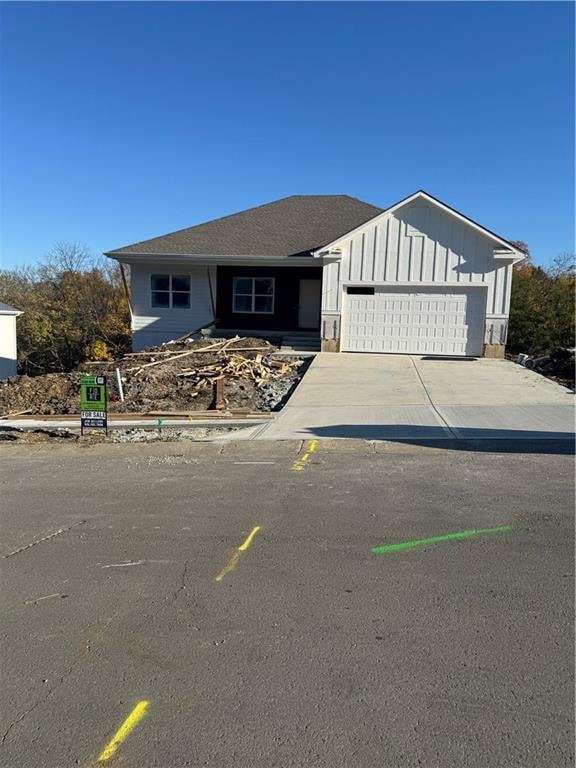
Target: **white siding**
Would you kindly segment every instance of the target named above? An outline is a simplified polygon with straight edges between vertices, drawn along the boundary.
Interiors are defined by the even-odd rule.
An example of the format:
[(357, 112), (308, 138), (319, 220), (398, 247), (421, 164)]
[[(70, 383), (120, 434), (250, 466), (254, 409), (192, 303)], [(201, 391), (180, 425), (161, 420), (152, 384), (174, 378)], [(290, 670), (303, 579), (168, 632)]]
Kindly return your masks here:
[(0, 379), (4, 379), (16, 375), (17, 364), (16, 319), (16, 315), (0, 315)]
[[(178, 265), (162, 264), (160, 265), (132, 265), (130, 269), (131, 285), (133, 348), (136, 351), (176, 338), (210, 323), (214, 319), (213, 314), (208, 277), (208, 266), (185, 267)], [(190, 308), (153, 308), (151, 304), (151, 274), (190, 274), (191, 282), (191, 293)], [(210, 273), (214, 303), (216, 300), (216, 267), (210, 267)]]
[(349, 237), (345, 237), (336, 245), (342, 249), (342, 261), (329, 263), (324, 268), (322, 313), (341, 312), (343, 285), (348, 282), (368, 282), (393, 284), (485, 284), (487, 288), (486, 313), (486, 343), (499, 343), (506, 337), (512, 267), (510, 262), (493, 259), (494, 242), (465, 223), (431, 204), (415, 201), (388, 215), (368, 223)]
[(322, 312), (333, 311), (339, 312), (341, 308), (341, 296), (342, 292), (341, 283), (341, 261), (328, 263), (323, 267), (322, 288)]

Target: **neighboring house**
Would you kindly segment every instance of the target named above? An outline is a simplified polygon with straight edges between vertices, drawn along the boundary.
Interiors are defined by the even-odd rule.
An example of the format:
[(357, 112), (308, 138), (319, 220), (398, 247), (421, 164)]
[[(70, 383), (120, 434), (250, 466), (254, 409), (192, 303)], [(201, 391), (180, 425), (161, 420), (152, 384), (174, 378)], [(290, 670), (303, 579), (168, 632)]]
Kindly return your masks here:
[(263, 334), (288, 336), (307, 332), (319, 339), (323, 350), (479, 356), (503, 356), (506, 340), (513, 264), (526, 256), (517, 247), (421, 190), (384, 210), (346, 195), (294, 196), (105, 253), (109, 257), (130, 265), (133, 343), (135, 351), (177, 337), (213, 323), (218, 331), (240, 331), (246, 335)]
[(17, 346), (16, 323), (16, 317), (22, 314), (22, 312), (0, 301), (0, 379), (4, 379), (17, 374)]

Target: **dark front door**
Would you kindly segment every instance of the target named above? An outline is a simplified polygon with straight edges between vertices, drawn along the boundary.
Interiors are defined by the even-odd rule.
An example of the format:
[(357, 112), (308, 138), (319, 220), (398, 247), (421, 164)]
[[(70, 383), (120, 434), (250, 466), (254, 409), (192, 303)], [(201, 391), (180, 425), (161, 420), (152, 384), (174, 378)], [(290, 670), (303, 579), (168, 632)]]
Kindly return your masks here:
[(298, 323), (298, 328), (303, 329), (318, 329), (320, 325), (321, 293), (321, 280), (306, 278), (301, 278), (299, 282), (299, 300)]

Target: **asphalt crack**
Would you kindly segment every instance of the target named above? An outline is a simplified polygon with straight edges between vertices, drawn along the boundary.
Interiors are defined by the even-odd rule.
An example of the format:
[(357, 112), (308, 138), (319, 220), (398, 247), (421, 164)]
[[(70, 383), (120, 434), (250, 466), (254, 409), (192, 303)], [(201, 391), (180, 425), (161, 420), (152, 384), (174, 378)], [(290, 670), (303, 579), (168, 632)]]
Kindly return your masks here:
[(54, 532), (32, 542), (9, 553), (2, 556), (4, 560), (6, 559), (20, 553), (28, 550), (40, 543), (44, 542), (64, 533), (78, 526), (85, 524), (87, 520), (81, 520), (69, 526), (61, 528)]
[(9, 724), (0, 741), (0, 746), (4, 746), (12, 729), (19, 724), (31, 714), (35, 710), (49, 699), (55, 691), (59, 689), (71, 675), (74, 669), (90, 651), (88, 645), (86, 649), (61, 676), (59, 682), (48, 689), (47, 693)]
[(186, 579), (189, 563), (188, 559), (184, 564), (181, 579), (180, 586), (175, 594), (175, 599), (177, 599), (181, 591), (186, 589)]
[[(0, 739), (0, 748), (4, 745), (14, 727), (18, 725), (40, 706), (44, 704), (67, 680), (72, 674), (75, 668), (88, 656), (93, 652), (92, 646), (101, 639), (103, 633), (120, 611), (116, 610), (103, 628), (92, 638), (87, 638), (84, 650), (60, 677), (59, 681), (54, 685), (38, 700), (10, 723)], [(155, 613), (147, 617), (141, 622), (141, 626), (157, 618), (158, 615), (168, 607), (175, 604), (187, 586), (187, 578), (190, 561), (186, 560), (184, 565), (176, 588)], [(51, 534), (48, 538), (58, 534)], [(74, 524), (79, 525), (85, 521)]]

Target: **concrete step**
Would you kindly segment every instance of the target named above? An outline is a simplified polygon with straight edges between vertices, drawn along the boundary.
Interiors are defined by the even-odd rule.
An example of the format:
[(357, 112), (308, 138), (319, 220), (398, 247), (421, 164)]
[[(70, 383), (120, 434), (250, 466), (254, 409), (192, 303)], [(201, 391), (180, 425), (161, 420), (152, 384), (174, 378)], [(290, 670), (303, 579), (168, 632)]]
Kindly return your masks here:
[(320, 340), (318, 336), (313, 336), (295, 335), (291, 334), (282, 336), (282, 346), (295, 346), (309, 347), (315, 349), (320, 349)]
[(305, 343), (283, 342), (281, 346), (281, 352), (290, 349), (295, 351), (310, 352), (318, 352), (322, 349), (320, 343)]
[(319, 337), (304, 337), (287, 335), (283, 335), (282, 339), (284, 342), (305, 343), (319, 343), (320, 341)]
[(319, 331), (284, 331), (284, 335), (288, 337), (297, 338), (307, 338), (312, 339), (319, 338)]

